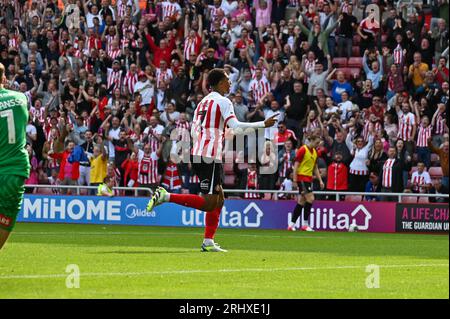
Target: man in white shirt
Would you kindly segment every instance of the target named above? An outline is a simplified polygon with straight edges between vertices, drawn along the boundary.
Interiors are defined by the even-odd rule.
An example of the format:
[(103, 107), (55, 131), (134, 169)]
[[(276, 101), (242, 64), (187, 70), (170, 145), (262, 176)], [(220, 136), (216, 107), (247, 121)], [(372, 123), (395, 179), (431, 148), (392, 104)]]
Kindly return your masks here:
[(112, 142), (114, 140), (119, 140), (120, 128), (120, 120), (117, 116), (112, 119), (112, 126), (109, 131), (108, 133), (109, 147), (109, 161), (113, 161), (115, 157), (115, 148)]
[[(279, 103), (275, 100), (274, 99), (271, 103), (270, 109), (266, 109), (264, 110), (265, 120), (266, 120), (275, 116), (273, 115), (280, 114), (275, 118), (278, 122), (282, 122), (284, 119), (284, 112), (280, 112), (279, 107)], [(278, 127), (276, 126), (270, 126), (272, 127), (265, 128), (265, 139), (268, 140), (273, 141), (278, 131)]]
[(428, 193), (430, 188), (432, 187), (432, 181), (430, 176), (428, 172), (425, 171), (425, 164), (422, 162), (418, 162), (417, 167), (417, 171), (413, 172), (411, 179), (412, 191), (415, 193)]
[(342, 121), (346, 121), (347, 113), (351, 111), (353, 107), (353, 103), (350, 101), (349, 100), (349, 96), (347, 92), (345, 91), (341, 93), (342, 102), (338, 104), (339, 109), (342, 113), (341, 114), (341, 119)]
[(135, 84), (134, 89), (134, 93), (139, 92), (142, 98), (142, 105), (150, 105), (152, 101), (154, 94), (154, 87), (152, 83), (151, 82), (151, 78), (146, 75), (143, 71), (140, 71), (138, 77), (138, 82)]
[(84, 10), (86, 18), (87, 27), (89, 28), (93, 28), (94, 26), (94, 21), (93, 23), (94, 18), (98, 18), (99, 20), (99, 24), (101, 25), (103, 21), (102, 19), (102, 15), (99, 12), (99, 8), (94, 3), (91, 7), (89, 11), (88, 5), (92, 2), (90, 1), (84, 3)]

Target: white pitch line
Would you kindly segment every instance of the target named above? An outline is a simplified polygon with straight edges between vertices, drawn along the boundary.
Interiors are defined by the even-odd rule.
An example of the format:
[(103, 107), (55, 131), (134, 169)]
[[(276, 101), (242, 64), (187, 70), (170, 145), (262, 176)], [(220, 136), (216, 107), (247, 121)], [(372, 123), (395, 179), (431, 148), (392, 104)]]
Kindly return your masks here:
[[(43, 232), (22, 232), (13, 232), (12, 235), (41, 235), (56, 236), (79, 235), (95, 235), (93, 236), (100, 235), (139, 235), (169, 235), (175, 238), (177, 235), (186, 236), (198, 236), (204, 234), (202, 233), (178, 232), (107, 232), (109, 231), (101, 232)], [(319, 239), (323, 239), (328, 237), (318, 236), (307, 236), (299, 235), (301, 236), (283, 235), (274, 235), (240, 234), (220, 234), (220, 236), (246, 237), (252, 237), (259, 238), (257, 237), (268, 238), (284, 238)]]
[[(165, 275), (191, 274), (212, 273), (228, 273), (251, 272), (262, 272), (295, 271), (304, 271), (331, 270), (354, 269), (364, 269), (367, 265), (361, 265), (357, 266), (340, 266), (318, 267), (297, 267), (275, 268), (254, 268), (232, 269), (202, 270), (183, 270), (163, 271), (141, 272), (126, 272), (118, 273), (114, 272), (108, 273), (80, 273), (80, 277), (119, 277), (128, 276), (132, 277), (141, 276), (150, 276), (154, 275), (158, 276)], [(37, 279), (60, 278), (66, 278), (69, 274), (48, 274), (46, 275), (0, 275), (0, 279)], [(449, 267), (449, 264), (412, 264), (410, 265), (379, 265), (380, 268), (413, 268), (436, 267)]]
[[(11, 234), (18, 235), (31, 236), (36, 235), (53, 236), (84, 235), (88, 236), (92, 235), (96, 236), (117, 235), (129, 235), (133, 236), (152, 235), (159, 235), (163, 236), (167, 235), (172, 237), (183, 236), (201, 236), (203, 233), (181, 232), (176, 231), (172, 232), (110, 232), (106, 230), (103, 232), (26, 232), (16, 231)], [(312, 235), (295, 235), (271, 235), (249, 234), (234, 234), (222, 233), (218, 236), (246, 237), (261, 238), (283, 238), (306, 239), (326, 239), (331, 237), (318, 236)], [(413, 239), (416, 241), (423, 241), (428, 242), (430, 241), (441, 240), (441, 236), (424, 239)], [(365, 240), (392, 240), (392, 238), (388, 238), (366, 237)], [(333, 237), (333, 240), (340, 239), (353, 239), (353, 237), (340, 236), (336, 237)], [(396, 240), (411, 240), (406, 237), (405, 238), (397, 237)], [(369, 232), (364, 234), (370, 234)]]

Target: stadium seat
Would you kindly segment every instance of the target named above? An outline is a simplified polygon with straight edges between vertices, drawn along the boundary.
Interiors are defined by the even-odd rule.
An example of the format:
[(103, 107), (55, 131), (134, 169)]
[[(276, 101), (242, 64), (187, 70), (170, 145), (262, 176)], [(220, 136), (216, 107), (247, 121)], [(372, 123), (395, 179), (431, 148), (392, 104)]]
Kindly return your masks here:
[(360, 55), (360, 47), (358, 46), (353, 46), (352, 49), (352, 56), (355, 57), (359, 57)]
[(246, 170), (248, 167), (248, 163), (239, 163), (238, 165), (238, 169), (241, 170)]
[(224, 184), (228, 189), (228, 187), (230, 188), (234, 188), (235, 186), (236, 177), (233, 175), (225, 175), (224, 178)]
[(440, 161), (440, 159), (438, 155), (433, 153), (431, 155), (431, 160), (432, 164), (436, 164), (438, 165)]
[(410, 176), (411, 175), (418, 170), (417, 166), (413, 166), (410, 172)]
[(224, 174), (227, 175), (233, 175), (234, 173), (234, 164), (230, 163), (225, 163), (223, 167), (224, 171)]
[(443, 175), (442, 168), (440, 167), (431, 167), (430, 166), (429, 173), (432, 179), (433, 178), (441, 178)]
[(360, 77), (361, 69), (359, 68), (349, 68), (349, 77), (352, 78), (353, 78), (356, 73), (357, 77), (358, 78)]
[(401, 202), (404, 203), (416, 203), (418, 202), (418, 198), (415, 196), (404, 196), (403, 198), (402, 196)]
[(343, 57), (335, 57), (334, 59), (333, 57), (332, 63), (333, 65), (337, 65), (338, 68), (343, 68), (347, 66), (347, 58)]
[(337, 72), (336, 70), (335, 75), (340, 71), (344, 73), (345, 79), (349, 80), (350, 78), (350, 69), (346, 67), (344, 68), (337, 68)]
[(346, 195), (345, 197), (345, 201), (354, 202), (361, 202), (362, 200), (362, 196), (360, 195)]
[(263, 199), (266, 200), (271, 200), (272, 198), (272, 194), (270, 193), (265, 193)]
[(381, 39), (381, 43), (384, 44), (387, 42), (388, 36), (387, 34), (382, 34)]
[(37, 194), (50, 195), (54, 195), (51, 188), (38, 188), (36, 192)]
[(353, 41), (353, 45), (355, 46), (359, 46), (361, 39), (361, 38), (357, 33), (355, 36), (354, 34)]
[(363, 61), (362, 57), (350, 57), (348, 60), (347, 66), (351, 68), (357, 68), (361, 69), (363, 65)]

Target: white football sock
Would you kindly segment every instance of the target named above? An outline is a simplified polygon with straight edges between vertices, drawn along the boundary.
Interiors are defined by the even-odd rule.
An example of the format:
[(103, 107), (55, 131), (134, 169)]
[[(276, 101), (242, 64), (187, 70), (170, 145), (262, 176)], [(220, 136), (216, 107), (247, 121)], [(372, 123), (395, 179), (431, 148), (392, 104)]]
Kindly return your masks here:
[(207, 246), (212, 246), (214, 245), (214, 241), (213, 239), (205, 238), (203, 242), (203, 244), (205, 244)]

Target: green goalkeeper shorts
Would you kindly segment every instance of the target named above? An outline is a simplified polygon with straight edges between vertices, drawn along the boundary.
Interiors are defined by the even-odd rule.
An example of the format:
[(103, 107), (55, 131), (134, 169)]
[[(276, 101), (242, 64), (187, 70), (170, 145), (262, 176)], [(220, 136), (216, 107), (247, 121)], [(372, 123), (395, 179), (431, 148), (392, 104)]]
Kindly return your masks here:
[(25, 178), (21, 176), (13, 175), (0, 175), (0, 228), (9, 231), (13, 229), (22, 204), (24, 192), (25, 188), (24, 187)]

